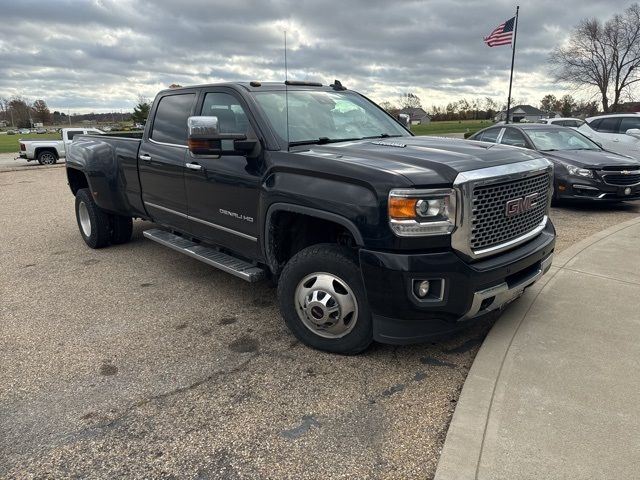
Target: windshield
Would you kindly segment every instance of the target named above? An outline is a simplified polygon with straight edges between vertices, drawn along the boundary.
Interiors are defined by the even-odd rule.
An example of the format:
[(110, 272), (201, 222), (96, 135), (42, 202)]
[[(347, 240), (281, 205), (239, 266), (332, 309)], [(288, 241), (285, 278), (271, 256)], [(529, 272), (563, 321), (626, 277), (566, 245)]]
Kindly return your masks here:
[(367, 138), (379, 138), (411, 135), (407, 131), (384, 112), (372, 103), (359, 95), (349, 92), (334, 92), (326, 91), (299, 90), (288, 92), (288, 136), (287, 132), (287, 115), (284, 91), (258, 92), (254, 94), (258, 103), (266, 115), (276, 133), (285, 144), (289, 138), (289, 145), (320, 143)]
[(599, 146), (583, 135), (570, 128), (562, 129), (553, 128), (555, 129), (536, 129), (528, 130), (527, 133), (537, 150), (543, 151), (560, 150), (602, 150)]

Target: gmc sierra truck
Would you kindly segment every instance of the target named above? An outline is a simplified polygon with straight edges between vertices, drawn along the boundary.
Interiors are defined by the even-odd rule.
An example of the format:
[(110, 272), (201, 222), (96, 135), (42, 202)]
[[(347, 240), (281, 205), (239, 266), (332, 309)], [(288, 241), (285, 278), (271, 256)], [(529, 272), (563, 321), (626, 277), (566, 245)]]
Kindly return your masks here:
[(533, 150), (456, 139), (416, 137), (370, 100), (336, 82), (329, 86), (305, 82), (217, 84), (165, 90), (156, 96), (141, 139), (87, 135), (75, 139), (68, 152), (66, 169), (81, 235), (89, 247), (98, 248), (130, 241), (133, 217), (155, 222), (158, 227), (143, 231), (145, 237), (252, 283), (266, 278), (277, 283), (280, 311), (291, 332), (307, 346), (348, 355), (362, 352), (373, 340), (394, 344), (426, 341), (458, 330), (517, 298), (550, 268), (555, 242), (555, 230), (548, 217), (553, 175), (551, 164)]
[(29, 140), (19, 139), (19, 146), (20, 150), (16, 159), (21, 158), (29, 161), (36, 160), (43, 165), (55, 164), (61, 158), (65, 158), (67, 149), (73, 140), (74, 136), (82, 134), (102, 134), (102, 131), (94, 128), (64, 128), (62, 131), (62, 140)]

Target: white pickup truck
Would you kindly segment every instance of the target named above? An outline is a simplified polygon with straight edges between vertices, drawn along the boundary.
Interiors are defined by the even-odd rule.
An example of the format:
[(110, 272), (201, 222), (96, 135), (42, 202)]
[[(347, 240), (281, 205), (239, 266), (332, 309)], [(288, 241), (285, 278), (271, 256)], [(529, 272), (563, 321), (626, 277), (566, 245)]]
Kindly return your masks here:
[(72, 141), (75, 135), (88, 134), (103, 134), (103, 131), (93, 128), (64, 128), (62, 131), (62, 140), (19, 140), (20, 149), (18, 158), (22, 158), (28, 161), (37, 160), (41, 164), (55, 164), (57, 160), (66, 156), (67, 147)]

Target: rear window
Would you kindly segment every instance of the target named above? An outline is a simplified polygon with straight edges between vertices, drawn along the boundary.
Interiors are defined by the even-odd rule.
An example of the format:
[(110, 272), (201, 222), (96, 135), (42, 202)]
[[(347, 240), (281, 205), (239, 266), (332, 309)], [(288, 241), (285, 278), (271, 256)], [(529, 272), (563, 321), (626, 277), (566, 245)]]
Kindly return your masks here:
[(186, 145), (188, 132), (187, 120), (190, 115), (192, 106), (195, 99), (195, 93), (182, 94), (166, 96), (161, 99), (156, 111), (151, 134), (151, 139), (158, 142), (180, 145)]
[(494, 143), (496, 142), (500, 129), (490, 129), (480, 134), (477, 138), (477, 140)]
[(627, 130), (632, 129), (640, 129), (640, 116), (636, 117), (625, 117), (621, 119), (620, 129), (620, 133), (626, 133)]
[(83, 134), (83, 131), (79, 130), (81, 131), (67, 131), (67, 136), (68, 140), (72, 140), (76, 134), (77, 135)]

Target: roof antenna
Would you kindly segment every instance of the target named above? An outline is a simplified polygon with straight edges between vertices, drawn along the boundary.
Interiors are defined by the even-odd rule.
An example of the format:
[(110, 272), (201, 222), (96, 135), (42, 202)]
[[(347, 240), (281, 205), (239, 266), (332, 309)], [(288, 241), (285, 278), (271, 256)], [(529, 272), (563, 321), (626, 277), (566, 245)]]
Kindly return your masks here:
[(286, 120), (286, 131), (287, 151), (290, 151), (289, 124), (289, 120), (288, 97), (288, 79), (287, 56), (287, 32), (285, 28), (284, 33), (284, 58), (285, 80), (285, 98)]

